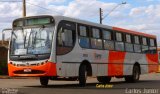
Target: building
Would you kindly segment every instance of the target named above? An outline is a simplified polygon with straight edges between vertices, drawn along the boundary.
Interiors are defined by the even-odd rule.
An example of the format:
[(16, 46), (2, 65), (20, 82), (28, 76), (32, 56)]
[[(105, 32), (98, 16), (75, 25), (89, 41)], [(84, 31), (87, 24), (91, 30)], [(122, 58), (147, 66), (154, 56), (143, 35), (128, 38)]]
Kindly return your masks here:
[(7, 60), (8, 54), (8, 47), (9, 41), (0, 41), (0, 75), (7, 75), (8, 73), (7, 63), (8, 59)]

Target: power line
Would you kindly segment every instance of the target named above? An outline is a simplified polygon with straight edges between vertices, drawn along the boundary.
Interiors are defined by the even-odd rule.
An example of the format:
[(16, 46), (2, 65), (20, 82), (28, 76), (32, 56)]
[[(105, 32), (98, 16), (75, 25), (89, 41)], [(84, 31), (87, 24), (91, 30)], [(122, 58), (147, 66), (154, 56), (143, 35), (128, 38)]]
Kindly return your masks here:
[(58, 14), (62, 15), (62, 13), (48, 9), (44, 7), (34, 4), (30, 3), (31, 2), (26, 2), (26, 3), (40, 8), (46, 10), (58, 13)]
[(116, 6), (108, 13), (101, 19), (103, 20), (104, 19), (110, 14), (117, 8), (121, 5), (126, 4), (126, 2), (123, 2), (121, 3)]
[[(54, 12), (58, 14), (63, 15), (62, 13), (48, 9), (44, 7), (34, 4), (30, 3), (31, 2), (26, 2), (27, 4), (38, 7), (45, 10)], [(4, 1), (0, 1), (1, 2), (11, 2), (15, 3), (17, 2), (21, 2), (23, 1), (18, 1), (14, 0), (12, 1), (2, 0)]]
[(103, 15), (103, 11), (100, 7), (99, 14), (100, 12), (100, 24), (102, 24), (102, 21), (109, 15), (117, 8), (121, 5), (126, 4), (126, 2), (121, 2), (123, 3), (117, 4), (110, 12), (109, 10), (109, 14), (108, 12), (104, 17), (102, 17)]
[(21, 1), (0, 1), (1, 2), (23, 2)]

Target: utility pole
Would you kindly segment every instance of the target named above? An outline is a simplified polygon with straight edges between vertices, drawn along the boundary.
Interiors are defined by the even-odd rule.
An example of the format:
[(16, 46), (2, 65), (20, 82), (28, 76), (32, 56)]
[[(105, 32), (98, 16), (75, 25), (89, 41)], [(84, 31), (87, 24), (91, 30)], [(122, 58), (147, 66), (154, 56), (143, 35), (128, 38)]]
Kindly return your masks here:
[(103, 16), (103, 12), (102, 8), (99, 8), (100, 21), (100, 24), (102, 24), (103, 17), (101, 16)]
[(103, 12), (101, 8), (100, 9), (100, 24), (102, 24), (103, 19), (104, 19), (110, 14), (117, 8), (121, 5), (126, 4), (126, 2), (121, 2), (123, 3), (118, 4), (107, 14), (103, 17), (101, 16), (103, 16)]
[(1, 2), (13, 2), (11, 3), (18, 2), (22, 2), (22, 8), (23, 8), (22, 12), (22, 16), (25, 17), (26, 17), (26, 0), (18, 1), (13, 0), (10, 0), (6, 1), (0, 1)]
[(23, 0), (23, 15), (22, 13), (23, 17), (26, 17), (26, 0)]

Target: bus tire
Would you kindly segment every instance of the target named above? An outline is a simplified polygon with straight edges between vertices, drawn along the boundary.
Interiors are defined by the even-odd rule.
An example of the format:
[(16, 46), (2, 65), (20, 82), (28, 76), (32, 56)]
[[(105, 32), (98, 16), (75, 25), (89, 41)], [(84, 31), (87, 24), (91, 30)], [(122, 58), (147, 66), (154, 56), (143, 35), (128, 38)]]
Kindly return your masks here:
[(49, 77), (40, 77), (40, 82), (42, 86), (47, 86), (49, 81)]
[(81, 65), (79, 71), (79, 86), (84, 87), (86, 86), (87, 74), (87, 68), (86, 67), (88, 66), (84, 65)]
[(104, 83), (109, 83), (111, 81), (111, 77), (105, 76), (98, 76), (97, 79), (99, 82)]
[(126, 82), (130, 82), (133, 83), (139, 81), (140, 75), (140, 70), (139, 66), (135, 65), (133, 68), (133, 71), (131, 76), (126, 76), (125, 79)]

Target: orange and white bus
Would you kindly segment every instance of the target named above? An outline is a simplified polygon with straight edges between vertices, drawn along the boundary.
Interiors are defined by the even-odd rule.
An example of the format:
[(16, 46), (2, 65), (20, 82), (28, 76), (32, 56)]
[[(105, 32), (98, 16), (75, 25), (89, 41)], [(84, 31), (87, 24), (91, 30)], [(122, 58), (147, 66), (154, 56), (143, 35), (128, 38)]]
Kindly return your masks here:
[(115, 77), (119, 78), (124, 77), (127, 82), (135, 82), (139, 80), (140, 74), (145, 74), (153, 72), (157, 72), (158, 68), (158, 58), (157, 49), (156, 36), (144, 33), (137, 32), (116, 27), (109, 26), (76, 19), (71, 18), (62, 16), (41, 16), (36, 16), (21, 18), (17, 19), (13, 21), (13, 28), (12, 35), (10, 43), (8, 67), (9, 69), (9, 76), (23, 76), (30, 77), (28, 76), (40, 77), (40, 84), (46, 86), (49, 80), (57, 80), (61, 79), (68, 80), (79, 80), (80, 86), (85, 86), (86, 82), (87, 76), (97, 77), (97, 81), (104, 83), (110, 82), (111, 78)]

